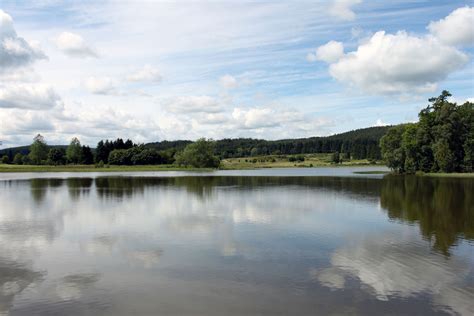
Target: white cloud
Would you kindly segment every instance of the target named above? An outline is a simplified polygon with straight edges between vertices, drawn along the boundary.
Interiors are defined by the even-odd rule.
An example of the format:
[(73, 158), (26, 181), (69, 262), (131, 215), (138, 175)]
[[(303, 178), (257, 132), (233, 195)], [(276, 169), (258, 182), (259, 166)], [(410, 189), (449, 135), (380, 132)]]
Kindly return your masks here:
[(311, 62), (318, 60), (323, 61), (329, 63), (333, 63), (341, 59), (344, 55), (344, 48), (343, 43), (335, 41), (331, 41), (317, 48), (316, 54), (308, 54), (307, 60)]
[(292, 111), (277, 111), (273, 109), (266, 107), (257, 107), (248, 109), (238, 108), (233, 109), (232, 116), (240, 128), (247, 129), (252, 129), (267, 128), (279, 126), (284, 123), (303, 121), (303, 117), (300, 112)]
[(356, 14), (353, 12), (351, 7), (362, 2), (362, 0), (333, 0), (332, 6), (330, 7), (329, 11), (330, 15), (331, 15), (338, 18), (343, 20), (350, 21), (354, 20), (356, 18)]
[(55, 107), (61, 100), (57, 93), (50, 87), (46, 85), (11, 84), (6, 86), (0, 87), (0, 108), (15, 108), (20, 109), (43, 110), (47, 110)]
[(13, 25), (13, 19), (7, 13), (0, 9), (0, 72), (28, 65), (39, 59), (47, 59), (46, 55), (40, 50), (37, 44), (28, 42), (21, 37), (18, 37)]
[(55, 41), (57, 48), (67, 55), (73, 57), (78, 57), (82, 58), (87, 57), (98, 57), (97, 52), (93, 48), (89, 46), (81, 36), (77, 34), (69, 32), (62, 32), (56, 39)]
[(25, 135), (29, 138), (38, 133), (50, 132), (54, 130), (54, 125), (51, 119), (47, 114), (36, 111), (20, 111), (13, 109), (8, 110), (0, 112), (0, 119), (2, 123), (0, 127), (0, 134), (8, 133), (9, 134), (21, 135)]
[(459, 8), (450, 13), (447, 17), (438, 21), (432, 21), (428, 27), (429, 31), (442, 42), (449, 45), (470, 45), (474, 44), (474, 8), (467, 6), (465, 7)]
[(229, 119), (229, 117), (223, 113), (205, 113), (205, 114), (194, 119), (200, 124), (206, 124), (210, 125), (226, 123)]
[(182, 97), (177, 97), (167, 102), (165, 106), (167, 110), (173, 113), (179, 114), (198, 113), (215, 113), (220, 112), (223, 110), (222, 106), (218, 100), (212, 97), (208, 96), (180, 96)]
[(403, 31), (393, 34), (387, 34), (383, 31), (375, 33), (366, 43), (360, 45), (356, 50), (345, 55), (338, 61), (330, 65), (329, 71), (331, 75), (339, 81), (361, 89), (369, 93), (378, 94), (432, 92), (436, 89), (438, 81), (445, 79), (450, 73), (463, 67), (469, 60), (467, 55), (453, 47), (447, 46), (441, 43), (435, 38), (430, 36), (420, 37), (412, 36)]
[(221, 86), (226, 89), (232, 89), (237, 87), (238, 85), (238, 83), (235, 77), (232, 76), (227, 74), (221, 77), (220, 77), (219, 81)]
[(140, 70), (130, 75), (128, 78), (129, 81), (138, 82), (161, 82), (162, 78), (162, 76), (159, 70), (148, 65), (146, 65)]
[(385, 126), (390, 125), (382, 121), (382, 119), (377, 119), (376, 124), (375, 122), (375, 126), (381, 127), (379, 126)]
[(111, 78), (107, 77), (90, 77), (85, 80), (84, 84), (87, 90), (92, 93), (94, 94), (107, 95), (113, 95), (118, 94), (114, 82)]

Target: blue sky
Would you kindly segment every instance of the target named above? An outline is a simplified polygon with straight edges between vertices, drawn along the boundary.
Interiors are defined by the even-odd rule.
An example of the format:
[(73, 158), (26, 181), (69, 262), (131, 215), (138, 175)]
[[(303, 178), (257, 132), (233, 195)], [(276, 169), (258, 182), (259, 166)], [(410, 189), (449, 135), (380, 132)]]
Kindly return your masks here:
[(437, 95), (444, 89), (451, 91), (456, 101), (463, 102), (474, 98), (474, 69), (472, 59), (474, 35), (474, 1), (383, 1), (351, 0), (315, 1), (152, 1), (68, 1), (37, 1), (33, 3), (3, 0), (0, 5), (0, 34), (3, 45), (0, 56), (0, 136), (4, 147), (30, 143), (35, 134), (42, 133), (49, 143), (66, 143), (76, 135), (83, 143), (94, 145), (101, 138), (129, 137), (141, 142), (174, 139), (249, 137), (272, 139), (326, 135), (364, 127), (413, 121), (429, 97)]

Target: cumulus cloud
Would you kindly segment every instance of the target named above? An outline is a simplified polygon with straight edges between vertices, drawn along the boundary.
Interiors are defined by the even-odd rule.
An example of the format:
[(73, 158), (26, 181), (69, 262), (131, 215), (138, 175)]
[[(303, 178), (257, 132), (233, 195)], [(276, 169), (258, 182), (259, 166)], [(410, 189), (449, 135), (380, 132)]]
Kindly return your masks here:
[(27, 135), (28, 138), (30, 138), (37, 133), (52, 132), (55, 128), (55, 127), (52, 121), (51, 117), (44, 113), (40, 113), (37, 111), (26, 111), (10, 110), (0, 112), (0, 119), (2, 123), (0, 127), (0, 134), (9, 133), (7, 134), (22, 135)]
[(356, 50), (345, 55), (335, 63), (330, 64), (329, 73), (339, 81), (361, 89), (367, 92), (377, 94), (383, 94), (417, 92), (433, 92), (437, 87), (436, 83), (446, 78), (450, 73), (463, 67), (469, 60), (467, 55), (453, 47), (445, 45), (432, 36), (420, 37), (412, 36), (403, 31), (392, 34), (387, 34), (383, 31), (375, 33), (366, 43), (360, 45)]
[(266, 107), (259, 108), (253, 108), (247, 109), (239, 108), (235, 108), (232, 113), (233, 118), (240, 128), (247, 129), (254, 129), (275, 127), (280, 125), (283, 123), (294, 122), (299, 121), (303, 121), (303, 117), (300, 112), (290, 111), (277, 111), (273, 109)]
[(210, 125), (221, 124), (226, 122), (229, 120), (228, 116), (223, 113), (202, 113), (204, 114), (194, 119), (200, 124), (205, 124)]
[(146, 65), (141, 69), (134, 73), (129, 76), (128, 75), (128, 80), (134, 82), (161, 82), (162, 78), (162, 76), (159, 70), (148, 65)]
[(58, 94), (50, 87), (46, 85), (36, 85), (12, 84), (11, 85), (0, 87), (0, 108), (11, 108), (37, 110), (47, 110), (55, 107), (61, 100)]
[(220, 77), (219, 81), (221, 86), (226, 89), (232, 89), (237, 87), (238, 85), (238, 83), (235, 77), (232, 76), (227, 74), (221, 77)]
[(447, 17), (438, 21), (432, 21), (428, 26), (428, 30), (443, 43), (450, 45), (470, 45), (474, 44), (474, 8), (467, 6), (465, 7), (459, 8), (450, 13)]
[(86, 43), (86, 41), (79, 35), (74, 33), (68, 32), (62, 32), (56, 39), (55, 41), (57, 48), (67, 55), (73, 57), (83, 58), (88, 57), (99, 57), (96, 51)]
[(351, 21), (355, 19), (356, 15), (352, 10), (352, 6), (353, 6), (362, 2), (362, 0), (334, 0), (329, 10), (329, 14), (337, 18), (348, 21)]
[(343, 43), (335, 41), (331, 41), (317, 48), (316, 54), (310, 53), (307, 55), (307, 60), (311, 62), (318, 60), (323, 61), (329, 63), (333, 63), (341, 59), (344, 55), (344, 48)]
[(183, 96), (174, 98), (168, 102), (165, 106), (168, 111), (174, 113), (178, 114), (199, 113), (217, 113), (223, 110), (222, 106), (218, 100), (212, 97), (203, 95), (204, 96)]
[(86, 89), (90, 92), (94, 94), (107, 95), (111, 95), (118, 94), (118, 93), (113, 80), (111, 78), (107, 77), (90, 77), (85, 80), (84, 84)]
[(46, 55), (41, 51), (36, 43), (28, 42), (21, 37), (17, 36), (13, 23), (13, 19), (7, 13), (0, 9), (0, 72), (28, 65), (39, 59), (47, 59)]

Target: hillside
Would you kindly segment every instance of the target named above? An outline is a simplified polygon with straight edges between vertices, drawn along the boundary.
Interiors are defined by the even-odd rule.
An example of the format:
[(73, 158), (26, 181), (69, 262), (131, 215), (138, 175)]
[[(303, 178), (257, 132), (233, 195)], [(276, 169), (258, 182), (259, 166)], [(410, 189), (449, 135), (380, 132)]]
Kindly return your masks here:
[[(353, 158), (358, 159), (368, 158), (375, 159), (380, 159), (379, 139), (388, 131), (389, 126), (382, 127), (372, 127), (354, 130), (342, 133), (324, 137), (316, 137), (292, 139), (272, 140), (245, 138), (225, 139), (217, 140), (215, 150), (216, 154), (223, 158), (242, 157), (273, 154), (280, 154), (284, 155), (291, 154), (324, 153), (336, 152), (346, 153), (350, 153)], [(165, 141), (149, 143), (144, 146), (160, 151), (177, 151), (182, 149), (192, 141), (187, 140), (178, 140), (174, 141)], [(24, 154), (28, 153), (28, 146), (17, 147), (0, 150), (0, 155), (5, 155), (13, 156), (18, 152)], [(65, 145), (55, 145), (54, 147), (60, 147), (65, 148)]]

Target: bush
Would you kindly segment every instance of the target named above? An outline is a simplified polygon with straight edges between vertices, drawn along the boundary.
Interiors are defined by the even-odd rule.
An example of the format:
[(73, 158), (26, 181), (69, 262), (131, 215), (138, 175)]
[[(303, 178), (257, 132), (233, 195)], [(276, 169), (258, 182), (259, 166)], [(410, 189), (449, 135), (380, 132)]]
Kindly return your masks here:
[(4, 164), (8, 164), (10, 161), (9, 157), (6, 155), (5, 155), (1, 158), (1, 162)]
[(134, 165), (145, 165), (158, 164), (162, 163), (162, 160), (160, 155), (156, 150), (152, 149), (142, 149), (136, 153), (132, 156), (131, 161)]
[(111, 151), (109, 155), (108, 160), (109, 164), (114, 165), (129, 165), (133, 164), (131, 159), (133, 155), (129, 150), (121, 149), (116, 149), (112, 151)]
[(48, 164), (53, 165), (60, 165), (65, 164), (66, 159), (64, 150), (59, 148), (51, 148), (48, 153), (47, 160)]
[(18, 153), (14, 156), (13, 163), (17, 165), (22, 165), (23, 163), (23, 155), (21, 153)]
[(201, 138), (195, 142), (190, 144), (186, 146), (184, 150), (176, 155), (176, 162), (178, 165), (191, 166), (197, 168), (215, 168), (219, 167), (220, 163), (220, 159), (214, 155), (214, 141), (208, 140)]

